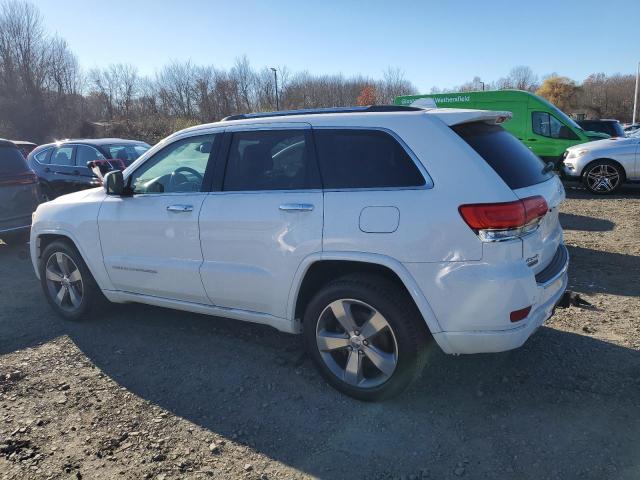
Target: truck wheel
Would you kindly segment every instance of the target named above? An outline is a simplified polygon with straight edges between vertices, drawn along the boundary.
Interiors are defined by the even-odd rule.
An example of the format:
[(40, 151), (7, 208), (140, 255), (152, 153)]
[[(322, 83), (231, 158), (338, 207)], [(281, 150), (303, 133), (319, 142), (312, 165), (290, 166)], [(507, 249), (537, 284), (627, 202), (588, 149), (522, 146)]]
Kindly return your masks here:
[(352, 275), (331, 282), (315, 295), (307, 307), (303, 322), (306, 346), (314, 362), (326, 380), (336, 389), (354, 398), (367, 401), (386, 399), (399, 394), (421, 373), (426, 359), (426, 347), (430, 338), (425, 324), (410, 297), (394, 284), (381, 277), (370, 275)]
[(99, 288), (82, 258), (74, 246), (65, 241), (54, 241), (45, 248), (42, 254), (39, 269), (41, 284), (47, 300), (57, 314), (66, 319), (73, 320), (80, 320), (86, 318), (97, 303), (103, 298)]
[(583, 183), (586, 189), (595, 194), (603, 195), (604, 194), (611, 194), (618, 190), (624, 180), (625, 176), (623, 169), (617, 163), (606, 160), (598, 160), (588, 165), (585, 169), (582, 177)]

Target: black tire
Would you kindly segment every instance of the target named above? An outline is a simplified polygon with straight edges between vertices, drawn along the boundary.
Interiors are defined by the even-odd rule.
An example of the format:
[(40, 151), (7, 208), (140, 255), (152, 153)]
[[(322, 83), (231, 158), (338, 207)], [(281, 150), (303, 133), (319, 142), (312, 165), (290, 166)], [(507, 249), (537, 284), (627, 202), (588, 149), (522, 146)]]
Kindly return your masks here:
[[(388, 399), (402, 392), (420, 375), (426, 362), (427, 345), (432, 338), (422, 317), (409, 295), (395, 284), (380, 276), (356, 274), (343, 277), (328, 284), (317, 293), (307, 306), (303, 321), (305, 344), (309, 354), (327, 382), (338, 390), (356, 399), (367, 401)], [(321, 353), (317, 338), (317, 330), (325, 315), (334, 315), (326, 313), (330, 305), (339, 300), (350, 302), (361, 302), (374, 309), (382, 315), (388, 325), (380, 332), (384, 335), (392, 335), (397, 346), (395, 370), (381, 384), (368, 387), (362, 387), (348, 383), (334, 372), (325, 359), (328, 353), (338, 355), (337, 350)], [(340, 347), (339, 354), (349, 356), (358, 348), (351, 346)], [(371, 362), (369, 370), (374, 370), (372, 360), (362, 360), (363, 369), (367, 367), (364, 363)], [(343, 330), (341, 342), (350, 336)], [(363, 353), (361, 359), (370, 358)], [(364, 308), (357, 303), (353, 303), (359, 308)]]
[[(104, 297), (82, 257), (71, 242), (57, 239), (45, 247), (40, 259), (39, 270), (42, 289), (48, 302), (56, 313), (63, 318), (68, 320), (77, 321), (86, 319), (97, 305), (103, 301)], [(55, 261), (54, 257), (58, 252), (70, 258), (80, 272), (81, 289), (78, 289), (77, 283), (74, 291), (81, 291), (81, 298), (77, 306), (73, 305), (67, 288), (67, 292), (63, 297), (63, 303), (59, 305), (55, 299), (54, 291), (59, 283), (62, 289), (62, 282), (53, 282), (53, 286), (47, 279), (46, 269), (49, 262)]]
[[(597, 195), (607, 195), (615, 193), (625, 181), (625, 173), (623, 168), (615, 162), (603, 159), (592, 162), (584, 169), (582, 176), (582, 182), (585, 188), (590, 192)], [(599, 182), (597, 178), (598, 176), (602, 179), (604, 175), (616, 175), (613, 177), (609, 178), (609, 182)]]

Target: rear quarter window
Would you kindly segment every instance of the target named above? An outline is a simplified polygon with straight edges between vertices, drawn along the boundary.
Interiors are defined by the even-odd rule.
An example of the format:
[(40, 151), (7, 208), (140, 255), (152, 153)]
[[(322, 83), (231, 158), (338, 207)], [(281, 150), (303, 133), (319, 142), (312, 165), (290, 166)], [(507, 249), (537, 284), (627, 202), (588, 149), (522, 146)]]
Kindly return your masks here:
[(483, 122), (473, 122), (455, 126), (451, 128), (484, 159), (511, 189), (518, 189), (541, 183), (551, 178), (554, 174), (550, 172), (543, 173), (545, 163), (528, 149), (524, 144), (500, 126), (487, 124)]
[(0, 146), (0, 176), (19, 174), (29, 170), (25, 159), (18, 148), (10, 146)]
[(325, 189), (365, 188), (390, 188), (425, 186), (425, 180), (410, 156), (391, 134), (378, 130), (350, 129), (314, 129), (314, 133), (320, 168)]

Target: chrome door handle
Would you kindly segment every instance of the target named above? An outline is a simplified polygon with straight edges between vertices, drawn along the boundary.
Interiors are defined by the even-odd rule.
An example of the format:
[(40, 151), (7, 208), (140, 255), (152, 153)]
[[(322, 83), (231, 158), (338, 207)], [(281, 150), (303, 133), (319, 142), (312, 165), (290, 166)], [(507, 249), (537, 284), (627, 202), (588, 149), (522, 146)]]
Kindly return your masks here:
[(311, 211), (315, 208), (313, 204), (301, 203), (287, 203), (285, 204), (281, 204), (278, 208), (282, 211)]
[(191, 205), (170, 205), (166, 207), (167, 211), (174, 212), (189, 212), (193, 211), (193, 206)]

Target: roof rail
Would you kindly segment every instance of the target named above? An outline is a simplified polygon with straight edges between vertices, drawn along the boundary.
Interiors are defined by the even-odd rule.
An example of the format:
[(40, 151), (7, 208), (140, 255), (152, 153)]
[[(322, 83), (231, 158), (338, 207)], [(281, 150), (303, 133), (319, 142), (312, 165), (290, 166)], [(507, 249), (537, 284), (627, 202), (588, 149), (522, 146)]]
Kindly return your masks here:
[(282, 111), (265, 112), (242, 114), (238, 114), (225, 117), (221, 121), (262, 118), (288, 116), (298, 115), (317, 114), (346, 113), (390, 112), (398, 112), (419, 111), (424, 109), (422, 108), (409, 106), (387, 105), (373, 105), (369, 106), (336, 107), (328, 108), (305, 109)]

